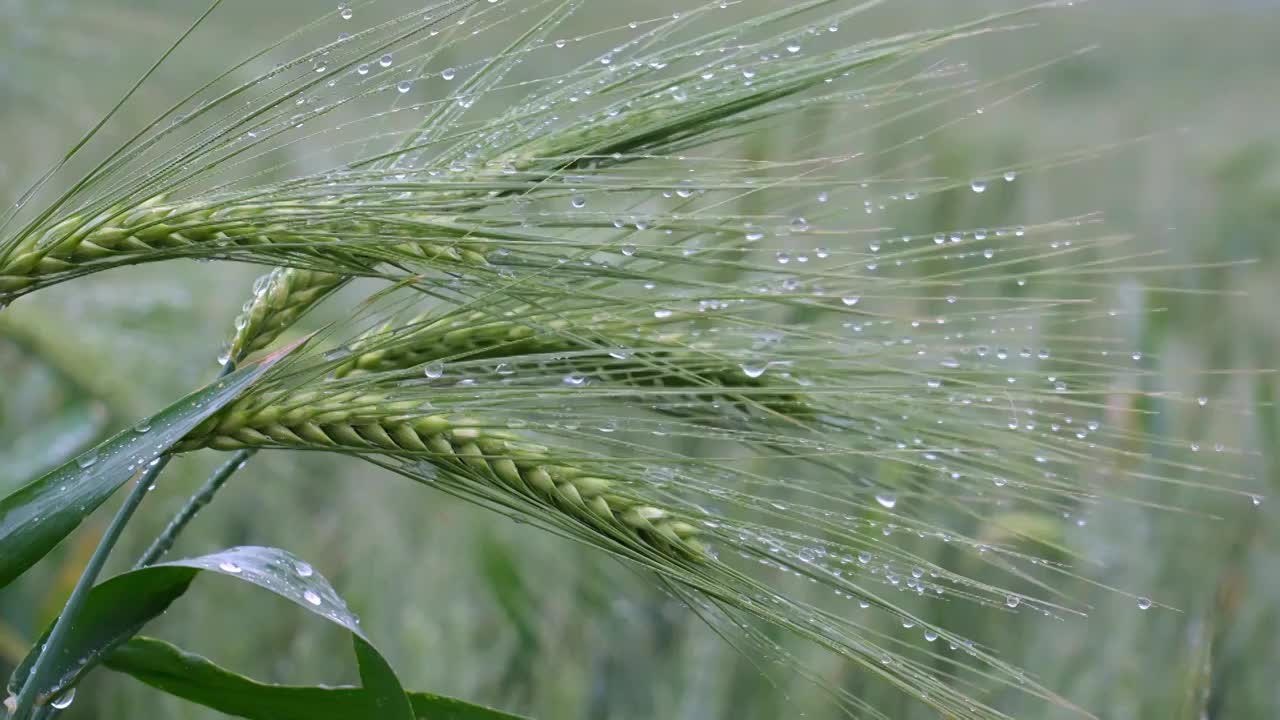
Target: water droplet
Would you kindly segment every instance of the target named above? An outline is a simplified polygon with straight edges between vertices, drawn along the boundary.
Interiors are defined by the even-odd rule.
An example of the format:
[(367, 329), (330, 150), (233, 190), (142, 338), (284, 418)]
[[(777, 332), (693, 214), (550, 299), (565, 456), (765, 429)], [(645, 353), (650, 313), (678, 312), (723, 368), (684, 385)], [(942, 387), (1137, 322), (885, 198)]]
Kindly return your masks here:
[(970, 182), (970, 186), (973, 192), (978, 193), (984, 192), (988, 186), (988, 181), (980, 179), (975, 179)]
[(883, 508), (891, 509), (895, 507), (897, 502), (897, 499), (896, 495), (888, 493), (875, 494), (875, 499)]
[(315, 606), (319, 606), (322, 601), (319, 595), (310, 590), (306, 590), (303, 595), (305, 601)]
[(55, 698), (50, 703), (51, 707), (60, 710), (65, 709), (71, 706), (76, 696), (76, 688), (72, 687), (67, 690)]
[(574, 386), (582, 386), (586, 381), (586, 377), (577, 373), (572, 373), (563, 377), (562, 382), (567, 385)]
[(444, 373), (444, 366), (442, 362), (438, 361), (433, 361), (424, 366), (424, 373), (427, 378), (434, 379), (442, 377)]
[(1209, 401), (1207, 397), (1201, 397), (1197, 398), (1197, 402), (1200, 407), (1206, 407)]
[(637, 250), (636, 246), (632, 244), (624, 244), (621, 248), (622, 254), (626, 256), (633, 256), (636, 254)]
[(339, 5), (339, 13), (340, 17), (344, 20), (350, 20), (353, 16), (353, 9), (349, 6), (345, 4)]
[(397, 83), (396, 88), (398, 92), (402, 94), (407, 93), (411, 89), (412, 85), (411, 81), (406, 80), (402, 80)]
[(653, 312), (654, 317), (658, 319), (665, 319), (670, 317), (673, 315), (673, 311), (665, 309), (660, 309)]
[(444, 80), (449, 81), (453, 80), (456, 76), (457, 71), (454, 67), (450, 67), (445, 69), (441, 72), (441, 76)]
[(1256, 507), (1261, 505), (1264, 499), (1262, 495), (1254, 494), (1250, 496), (1252, 505)]
[(1015, 595), (1007, 595), (1005, 603), (1009, 608), (1016, 608), (1020, 603), (1020, 598)]
[(842, 303), (847, 306), (852, 306), (857, 305), (860, 301), (860, 296), (854, 295), (846, 295), (841, 298)]
[(743, 364), (739, 365), (745, 375), (750, 378), (759, 378), (765, 373), (768, 367), (768, 363), (758, 364)]
[(370, 69), (369, 64), (365, 63), (360, 63), (356, 68), (356, 72), (360, 75), (367, 75)]
[(795, 40), (787, 42), (785, 46), (786, 51), (789, 53), (794, 54), (799, 52), (801, 48), (800, 42)]
[(810, 229), (810, 225), (806, 219), (800, 215), (791, 220), (790, 226), (793, 232), (806, 232)]
[(570, 201), (571, 207), (578, 209), (585, 207), (586, 203), (585, 197), (581, 195), (573, 195)]
[(936, 641), (938, 637), (937, 633), (931, 630), (924, 630), (924, 637), (927, 642), (932, 642)]
[(1011, 170), (1003, 172), (1003, 179), (1007, 182), (1012, 182), (1016, 179), (1017, 175), (1016, 171)]
[(765, 235), (763, 231), (754, 225), (747, 225), (745, 229), (745, 240), (753, 242), (763, 239)]
[(296, 564), (295, 569), (298, 575), (304, 578), (312, 576), (314, 573), (313, 567), (309, 564), (305, 562), (300, 562)]
[(242, 568), (234, 563), (228, 561), (219, 562), (219, 569), (225, 572), (233, 574), (238, 574), (242, 572)]
[(99, 458), (96, 451), (91, 451), (76, 458), (76, 463), (80, 468), (85, 469), (91, 467), (97, 463)]
[(1149, 598), (1145, 597), (1139, 597), (1137, 600), (1137, 605), (1139, 609), (1146, 610), (1152, 606), (1152, 602)]
[(392, 55), (388, 53), (381, 56), (378, 60), (378, 65), (384, 68), (389, 67), (392, 63)]

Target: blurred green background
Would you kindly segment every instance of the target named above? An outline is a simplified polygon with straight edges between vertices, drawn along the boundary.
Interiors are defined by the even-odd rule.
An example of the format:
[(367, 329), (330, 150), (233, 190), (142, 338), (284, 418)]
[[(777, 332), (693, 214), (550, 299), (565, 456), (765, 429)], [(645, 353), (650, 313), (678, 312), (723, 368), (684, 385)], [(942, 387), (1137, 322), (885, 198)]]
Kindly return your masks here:
[[(958, 191), (923, 200), (894, 223), (927, 231), (1048, 220), (1089, 212), (1102, 213), (1099, 233), (1135, 234), (1138, 249), (1165, 251), (1151, 264), (1188, 267), (1256, 258), (1254, 263), (1107, 280), (1117, 305), (1147, 312), (1129, 329), (1164, 387), (1213, 398), (1204, 410), (1153, 415), (1145, 431), (1255, 450), (1246, 465), (1261, 493), (1278, 492), (1276, 377), (1267, 373), (1205, 374), (1200, 370), (1280, 367), (1280, 132), (1279, 5), (1263, 0), (1103, 0), (1039, 16), (1024, 30), (946, 53), (979, 81), (1000, 78), (1087, 47), (1092, 51), (1049, 65), (1014, 84), (1028, 89), (983, 115), (928, 138), (927, 172), (963, 180), (992, 165), (1040, 161), (1070, 150), (1097, 148), (1098, 156), (1066, 167), (1026, 173), (996, 198)], [(191, 555), (234, 544), (278, 545), (310, 560), (343, 594), (410, 687), (455, 695), (543, 718), (828, 718), (827, 698), (807, 683), (776, 671), (766, 683), (752, 665), (644, 578), (602, 556), (432, 493), (353, 460), (274, 452), (257, 459), (184, 536), (177, 551)], [(934, 622), (995, 639), (997, 650), (1073, 702), (1103, 718), (1280, 718), (1280, 502), (1260, 505), (1152, 483), (1147, 499), (1191, 513), (1102, 505), (1081, 516), (1046, 519), (1084, 559), (1082, 574), (1173, 608), (1137, 613), (1130, 598), (1066, 580), (1063, 589), (1093, 609), (1088, 620), (1023, 617), (941, 602), (929, 611)], [(259, 268), (172, 262), (104, 273), (25, 298), (0, 316), (0, 493), (9, 491), (90, 442), (171, 401), (214, 375), (216, 354)], [(0, 0), (0, 198), (10, 202), (111, 105), (201, 9), (202, 0)], [(214, 579), (182, 601), (149, 631), (257, 678), (291, 683), (352, 681), (347, 638), (275, 599)], [(106, 146), (224, 66), (330, 7), (305, 0), (229, 1), (170, 66), (165, 67), (102, 141)], [(0, 671), (5, 675), (59, 606), (113, 508), (108, 507), (22, 580), (0, 592)], [(217, 715), (160, 695), (126, 678), (100, 672), (82, 687), (68, 718), (209, 718)], [(131, 528), (116, 561), (136, 555), (219, 459), (207, 453), (179, 459)], [(846, 32), (860, 38), (948, 23), (1018, 2), (893, 1)], [(896, 693), (815, 651), (795, 645), (832, 682), (847, 687), (894, 719), (929, 716)], [(619, 0), (595, 0), (570, 20), (565, 36), (616, 23)], [(1044, 718), (1044, 708), (1012, 694), (993, 701), (1013, 714)], [(872, 149), (898, 141), (891, 126), (871, 137)], [(641, 10), (653, 15), (680, 4), (663, 0)], [(789, 138), (763, 136), (753, 144), (786, 143)], [(1160, 293), (1143, 285), (1204, 292)]]

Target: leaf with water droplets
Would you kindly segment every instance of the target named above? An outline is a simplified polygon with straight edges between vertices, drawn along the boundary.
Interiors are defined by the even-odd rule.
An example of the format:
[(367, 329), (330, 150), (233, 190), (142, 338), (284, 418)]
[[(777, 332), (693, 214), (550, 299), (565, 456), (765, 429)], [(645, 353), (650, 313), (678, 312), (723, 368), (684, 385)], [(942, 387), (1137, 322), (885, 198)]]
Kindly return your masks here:
[[(182, 596), (199, 573), (208, 572), (254, 584), (348, 630), (352, 635), (363, 688), (364, 711), (349, 716), (413, 720), (414, 715), (405, 693), (389, 664), (367, 640), (356, 619), (330, 584), (316, 571), (304, 576), (297, 569), (305, 563), (277, 547), (235, 547), (215, 554), (144, 567), (121, 574), (95, 586), (63, 645), (57, 649), (52, 686), (38, 689), (39, 702), (48, 702), (76, 684), (85, 673), (99, 663)], [(16, 668), (9, 682), (9, 692), (17, 694), (37, 656), (33, 652)]]
[[(225, 669), (204, 658), (157, 639), (136, 636), (113, 653), (103, 663), (111, 670), (127, 674), (142, 682), (169, 694), (232, 716), (260, 720), (345, 720), (362, 716), (369, 706), (366, 689), (353, 687), (293, 686), (263, 683)], [(408, 697), (415, 719), (424, 720), (517, 720), (517, 716), (454, 699), (421, 692), (408, 692)]]
[[(52, 549), (133, 475), (164, 453), (204, 420), (235, 399), (299, 346), (299, 342), (193, 393), (162, 411), (109, 439), (0, 500), (0, 588), (14, 580)], [(149, 427), (147, 433), (138, 433), (135, 427)]]

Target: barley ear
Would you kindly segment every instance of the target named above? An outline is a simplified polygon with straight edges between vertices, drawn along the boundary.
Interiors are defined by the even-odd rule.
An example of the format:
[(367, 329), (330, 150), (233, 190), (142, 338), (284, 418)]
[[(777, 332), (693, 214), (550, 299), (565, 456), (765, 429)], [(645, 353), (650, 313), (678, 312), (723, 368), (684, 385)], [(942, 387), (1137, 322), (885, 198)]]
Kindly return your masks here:
[[(500, 493), (512, 501), (531, 503), (557, 512), (577, 525), (624, 543), (640, 542), (648, 548), (681, 560), (704, 557), (704, 549), (694, 540), (698, 530), (675, 511), (643, 501), (630, 492), (624, 479), (555, 460), (547, 449), (506, 430), (495, 429), (478, 418), (452, 415), (405, 415), (409, 409), (382, 395), (341, 394), (318, 400), (309, 392), (292, 401), (286, 398), (263, 405), (241, 402), (209, 420), (190, 434), (178, 449), (184, 451), (208, 447), (224, 450), (274, 447), (384, 454), (418, 459), (449, 475), (455, 483), (483, 483), (483, 488), (462, 488), (468, 492)], [(368, 412), (343, 410), (348, 407), (369, 408)]]
[(341, 275), (297, 268), (278, 268), (259, 278), (255, 284), (253, 298), (245, 304), (243, 311), (235, 320), (235, 331), (223, 361), (229, 359), (239, 362), (249, 355), (270, 345), (279, 335), (319, 302), (344, 284), (348, 278)]

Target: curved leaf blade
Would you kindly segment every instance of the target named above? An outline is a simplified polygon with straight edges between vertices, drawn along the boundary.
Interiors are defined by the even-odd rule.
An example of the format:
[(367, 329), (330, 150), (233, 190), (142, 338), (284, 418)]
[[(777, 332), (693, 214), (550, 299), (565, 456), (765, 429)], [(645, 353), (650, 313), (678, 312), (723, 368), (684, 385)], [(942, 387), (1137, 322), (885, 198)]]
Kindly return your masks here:
[[(145, 567), (120, 574), (94, 587), (79, 617), (55, 659), (55, 681), (49, 688), (38, 688), (38, 702), (47, 702), (75, 684), (87, 672), (185, 593), (193, 579), (201, 572), (212, 572), (258, 586), (348, 630), (352, 634), (363, 687), (364, 714), (352, 717), (376, 717), (391, 720), (414, 720), (409, 700), (389, 664), (370, 644), (346, 604), (323, 577), (293, 555), (276, 548), (247, 546), (229, 549), (218, 553)], [(8, 690), (17, 695), (35, 660), (35, 654), (31, 652), (13, 673)]]
[(247, 366), (191, 394), (156, 414), (58, 467), (0, 500), (0, 587), (6, 586), (42, 558), (131, 477), (170, 448), (204, 420), (234, 400), (299, 345), (293, 345), (253, 365)]
[[(159, 690), (228, 715), (253, 720), (346, 720), (357, 717), (369, 707), (366, 689), (350, 687), (291, 686), (263, 683), (228, 670), (199, 655), (192, 654), (162, 640), (136, 636), (107, 657), (104, 666), (114, 671), (126, 674)], [(454, 699), (421, 692), (409, 692), (408, 696), (416, 720), (523, 720), (518, 716)]]

